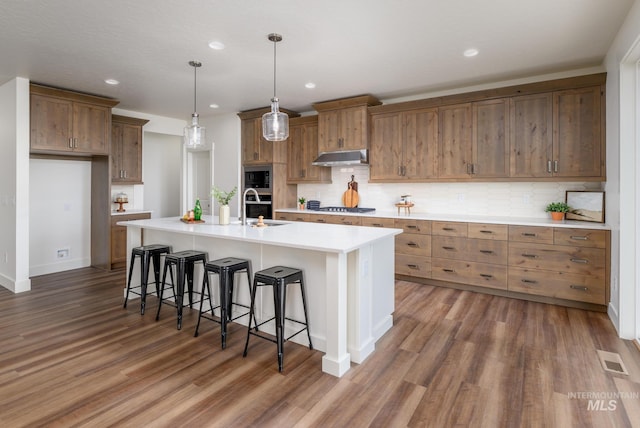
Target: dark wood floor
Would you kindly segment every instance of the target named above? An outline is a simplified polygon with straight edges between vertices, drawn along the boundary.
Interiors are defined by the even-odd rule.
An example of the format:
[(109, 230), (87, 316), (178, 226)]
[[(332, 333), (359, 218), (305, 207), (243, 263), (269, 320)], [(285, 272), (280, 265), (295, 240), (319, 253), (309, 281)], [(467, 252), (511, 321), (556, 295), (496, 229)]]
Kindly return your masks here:
[[(140, 317), (138, 299), (122, 309), (123, 272), (107, 273), (90, 268), (33, 278), (32, 291), (16, 295), (0, 289), (0, 427), (72, 426), (307, 427), (438, 427), (459, 426), (492, 427), (640, 427), (640, 357), (633, 343), (619, 339), (605, 314), (397, 281), (394, 326), (378, 343), (375, 353), (340, 379), (320, 372), (322, 353), (289, 342), (285, 347), (285, 372), (278, 373), (274, 344), (253, 339), (248, 358), (242, 358), (245, 329), (232, 323), (227, 350), (219, 350), (219, 326), (207, 321), (197, 339), (193, 337), (196, 313), (186, 310), (183, 330), (176, 331), (173, 310), (168, 306), (161, 321), (154, 322), (156, 299), (149, 296), (147, 313)], [(595, 351), (599, 349), (620, 354), (630, 374), (626, 376), (603, 371)], [(587, 396), (575, 393), (591, 393), (607, 402), (595, 411)]]

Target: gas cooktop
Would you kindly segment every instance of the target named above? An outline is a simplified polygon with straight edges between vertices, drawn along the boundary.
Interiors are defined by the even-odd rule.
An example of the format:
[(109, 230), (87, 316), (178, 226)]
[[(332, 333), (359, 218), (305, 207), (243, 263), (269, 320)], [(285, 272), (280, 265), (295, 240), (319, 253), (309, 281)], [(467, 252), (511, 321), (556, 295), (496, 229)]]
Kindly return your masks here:
[(331, 206), (329, 207), (321, 207), (316, 210), (317, 211), (341, 212), (360, 213), (365, 213), (375, 211), (375, 208), (365, 208), (357, 207), (351, 208), (345, 207)]

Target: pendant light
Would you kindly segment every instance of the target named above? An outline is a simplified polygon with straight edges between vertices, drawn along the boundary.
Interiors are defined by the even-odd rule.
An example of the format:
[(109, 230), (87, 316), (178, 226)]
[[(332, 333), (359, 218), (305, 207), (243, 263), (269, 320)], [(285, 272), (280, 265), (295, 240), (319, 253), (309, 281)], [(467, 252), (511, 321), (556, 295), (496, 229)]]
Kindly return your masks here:
[(271, 100), (271, 112), (265, 113), (262, 117), (263, 137), (268, 141), (282, 141), (288, 139), (289, 133), (288, 114), (279, 111), (279, 101), (276, 95), (276, 44), (282, 40), (282, 36), (280, 34), (272, 33), (268, 35), (268, 39), (273, 42), (274, 46), (274, 94)]
[(196, 110), (196, 95), (197, 83), (196, 76), (197, 68), (201, 67), (201, 62), (195, 61), (190, 61), (188, 64), (194, 68), (194, 112), (192, 115), (192, 121), (191, 125), (184, 128), (184, 143), (186, 147), (191, 149), (200, 148), (205, 145), (205, 128), (199, 125), (198, 120), (199, 116)]

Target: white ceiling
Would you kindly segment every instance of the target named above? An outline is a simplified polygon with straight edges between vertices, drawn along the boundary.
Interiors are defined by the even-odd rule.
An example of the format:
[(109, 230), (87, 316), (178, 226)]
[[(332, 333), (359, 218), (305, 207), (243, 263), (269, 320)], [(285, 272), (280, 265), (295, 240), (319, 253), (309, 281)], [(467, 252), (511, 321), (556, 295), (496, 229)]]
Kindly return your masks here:
[[(634, 0), (214, 0), (0, 0), (0, 84), (18, 75), (39, 83), (120, 99), (119, 108), (188, 120), (193, 110), (193, 68), (187, 64), (192, 59), (204, 63), (198, 70), (198, 111), (201, 117), (267, 106), (273, 93), (273, 44), (267, 40), (268, 33), (279, 32), (285, 39), (277, 45), (277, 94), (283, 107), (302, 112), (311, 110), (312, 102), (368, 93), (384, 99), (586, 67), (599, 66)], [(219, 52), (208, 48), (209, 41), (222, 41), (227, 47)], [(468, 48), (479, 49), (479, 56), (466, 59), (461, 53)], [(117, 87), (103, 83), (107, 77), (121, 81)], [(311, 90), (303, 87), (310, 80), (318, 86)], [(215, 110), (208, 107), (212, 102), (221, 106)]]

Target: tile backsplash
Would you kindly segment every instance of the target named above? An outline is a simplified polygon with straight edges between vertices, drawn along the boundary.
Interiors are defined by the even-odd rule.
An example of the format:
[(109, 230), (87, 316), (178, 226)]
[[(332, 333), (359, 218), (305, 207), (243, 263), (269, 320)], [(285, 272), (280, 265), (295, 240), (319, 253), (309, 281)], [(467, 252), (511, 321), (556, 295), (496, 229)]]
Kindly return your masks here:
[(471, 183), (467, 182), (455, 183), (369, 183), (369, 167), (365, 166), (332, 167), (332, 184), (298, 184), (298, 197), (304, 197), (308, 200), (320, 200), (322, 206), (342, 205), (342, 196), (352, 175), (357, 183), (361, 207), (372, 207), (379, 211), (396, 210), (394, 204), (398, 202), (401, 195), (410, 194), (415, 205), (411, 212), (442, 214), (454, 213), (459, 214), (516, 217), (534, 217), (545, 218), (549, 216), (544, 210), (547, 204), (554, 201), (565, 201), (565, 190), (603, 190), (601, 182), (493, 182)]

